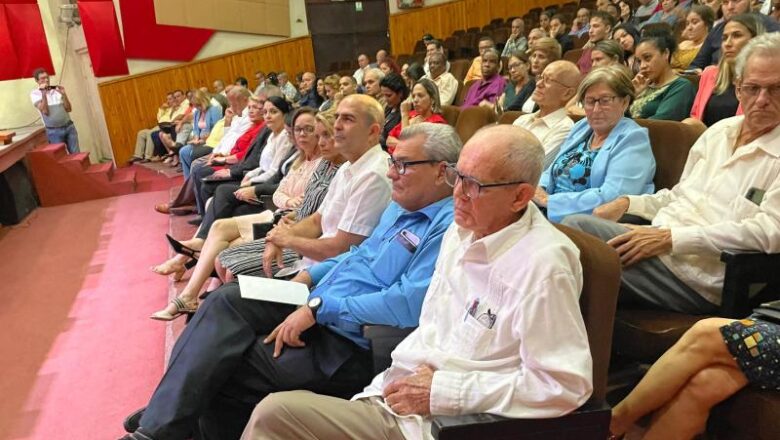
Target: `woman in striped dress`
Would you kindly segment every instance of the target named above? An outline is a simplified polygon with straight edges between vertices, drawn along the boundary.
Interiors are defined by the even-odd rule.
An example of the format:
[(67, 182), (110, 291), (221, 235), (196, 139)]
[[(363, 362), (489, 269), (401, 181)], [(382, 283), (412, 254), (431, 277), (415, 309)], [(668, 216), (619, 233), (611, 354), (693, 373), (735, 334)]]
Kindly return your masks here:
[[(345, 159), (336, 152), (333, 137), (333, 114), (319, 113), (317, 117), (316, 133), (319, 138), (320, 149), (324, 157), (323, 163), (316, 171), (306, 191), (306, 197), (300, 208), (291, 215), (283, 217), (281, 222), (290, 224), (314, 214), (318, 209), (326, 195), (330, 182)], [(231, 247), (219, 254), (216, 269), (221, 279), (228, 281), (238, 274), (258, 276), (264, 276), (262, 259), (265, 249), (265, 238)], [(286, 267), (293, 266), (301, 257), (292, 250), (285, 249), (282, 256), (282, 264)], [(239, 228), (251, 239), (252, 229), (251, 222), (238, 220), (245, 225)], [(274, 261), (272, 267), (273, 271), (280, 269)]]
[[(302, 161), (282, 180), (277, 191), (280, 195), (274, 194), (274, 201), (285, 199), (284, 206), (298, 206), (297, 210), (291, 212), (284, 221), (288, 221), (292, 218), (302, 218), (316, 211), (323, 198), (331, 179), (344, 159), (336, 152), (327, 129), (319, 130), (326, 123), (332, 134), (332, 117), (315, 115), (314, 111), (299, 111), (293, 120), (293, 129), (297, 146)], [(244, 243), (252, 239), (252, 224), (272, 218), (271, 212), (216, 220), (201, 251), (199, 260), (188, 283), (179, 295), (164, 309), (151, 315), (152, 319), (167, 321), (197, 309), (197, 296), (204, 285), (214, 271), (215, 258), (222, 250), (240, 243)], [(327, 135), (323, 140), (319, 136), (322, 131)]]

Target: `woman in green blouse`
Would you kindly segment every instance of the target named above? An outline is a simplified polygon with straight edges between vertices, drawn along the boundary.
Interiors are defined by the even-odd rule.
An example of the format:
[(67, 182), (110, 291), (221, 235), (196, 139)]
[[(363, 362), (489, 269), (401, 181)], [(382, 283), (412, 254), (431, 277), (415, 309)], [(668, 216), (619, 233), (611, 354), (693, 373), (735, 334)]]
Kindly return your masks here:
[(654, 119), (682, 121), (689, 115), (695, 97), (696, 91), (690, 81), (677, 75), (670, 65), (671, 58), (676, 48), (676, 42), (671, 32), (663, 29), (646, 32), (636, 49), (636, 55), (640, 63), (640, 71), (634, 78), (633, 83), (636, 91), (637, 97), (629, 109), (633, 118)]

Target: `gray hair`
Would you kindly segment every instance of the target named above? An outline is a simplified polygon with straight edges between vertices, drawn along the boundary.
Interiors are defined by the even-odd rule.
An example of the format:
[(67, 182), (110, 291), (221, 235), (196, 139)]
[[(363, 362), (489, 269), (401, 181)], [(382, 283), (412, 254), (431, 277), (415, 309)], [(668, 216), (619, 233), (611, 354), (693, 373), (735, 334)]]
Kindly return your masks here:
[(364, 79), (366, 75), (373, 74), (377, 79), (377, 81), (381, 81), (385, 76), (384, 72), (380, 69), (378, 68), (369, 68), (364, 74)]
[(629, 97), (629, 102), (632, 102), (635, 97), (635, 90), (632, 81), (631, 75), (627, 67), (621, 64), (613, 64), (613, 65), (597, 68), (593, 70), (582, 80), (577, 91), (577, 97), (578, 101), (582, 102), (588, 89), (598, 84), (604, 84), (611, 88), (619, 98)]
[(463, 145), (461, 140), (453, 127), (447, 124), (423, 122), (404, 128), (401, 132), (399, 139), (404, 140), (409, 139), (418, 135), (424, 135), (426, 139), (423, 145), (423, 149), (424, 153), (429, 160), (441, 161), (449, 163), (457, 163)]
[(275, 96), (280, 97), (284, 97), (282, 92), (280, 88), (273, 85), (269, 84), (263, 86), (257, 91), (257, 95), (263, 95), (268, 98)]
[(497, 144), (506, 146), (503, 150), (496, 154), (496, 163), (500, 165), (500, 172), (506, 174), (501, 178), (517, 181), (522, 181), (537, 187), (543, 170), (543, 164), (545, 153), (541, 144), (537, 138), (527, 130), (520, 127), (511, 125), (500, 124), (498, 125), (486, 126), (477, 131), (471, 139), (484, 136), (492, 140)]
[(772, 56), (773, 57), (780, 57), (780, 34), (774, 32), (769, 33), (765, 33), (750, 40), (741, 50), (736, 59), (735, 68), (736, 76), (739, 80), (743, 77), (747, 63), (750, 57), (756, 55), (760, 55), (764, 57)]

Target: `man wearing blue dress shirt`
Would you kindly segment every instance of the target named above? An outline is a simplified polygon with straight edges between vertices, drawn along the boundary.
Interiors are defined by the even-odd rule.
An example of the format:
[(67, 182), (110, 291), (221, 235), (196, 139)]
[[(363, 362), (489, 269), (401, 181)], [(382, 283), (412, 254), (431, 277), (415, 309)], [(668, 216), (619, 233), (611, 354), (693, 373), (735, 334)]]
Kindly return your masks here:
[[(404, 327), (417, 327), (424, 296), (431, 279), (443, 236), (453, 219), (452, 189), (445, 181), (446, 165), (457, 161), (462, 146), (457, 134), (446, 124), (422, 123), (403, 130), (387, 175), (392, 181), (392, 200), (372, 234), (360, 245), (343, 254), (315, 265), (292, 279), (310, 286), (311, 292), (308, 304), (301, 307), (242, 298), (237, 283), (228, 284), (209, 295), (176, 343), (169, 366), (140, 420), (140, 427), (123, 439), (188, 439), (197, 429), (203, 439), (238, 439), (255, 405), (268, 394), (277, 391), (303, 389), (346, 398), (370, 383), (373, 371), (368, 342), (361, 335), (361, 325), (376, 324)], [(336, 125), (350, 124), (337, 116)]]

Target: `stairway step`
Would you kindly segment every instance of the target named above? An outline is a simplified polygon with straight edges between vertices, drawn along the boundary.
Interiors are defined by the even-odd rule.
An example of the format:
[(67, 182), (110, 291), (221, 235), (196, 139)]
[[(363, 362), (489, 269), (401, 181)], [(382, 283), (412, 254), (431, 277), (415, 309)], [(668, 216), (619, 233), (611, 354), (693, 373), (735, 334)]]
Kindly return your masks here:
[(90, 165), (85, 172), (85, 174), (94, 179), (100, 182), (107, 183), (111, 181), (114, 174), (114, 170), (113, 163), (109, 162), (98, 164)]
[(73, 171), (82, 171), (87, 170), (90, 165), (89, 154), (90, 153), (84, 152), (68, 155), (58, 160), (63, 166)]
[(40, 152), (51, 155), (56, 159), (62, 158), (68, 155), (66, 145), (63, 143), (58, 143), (54, 144), (49, 144), (39, 148), (34, 149), (33, 151)]
[(112, 179), (108, 184), (117, 195), (129, 194), (134, 192), (136, 187), (136, 171), (127, 168), (115, 171)]

